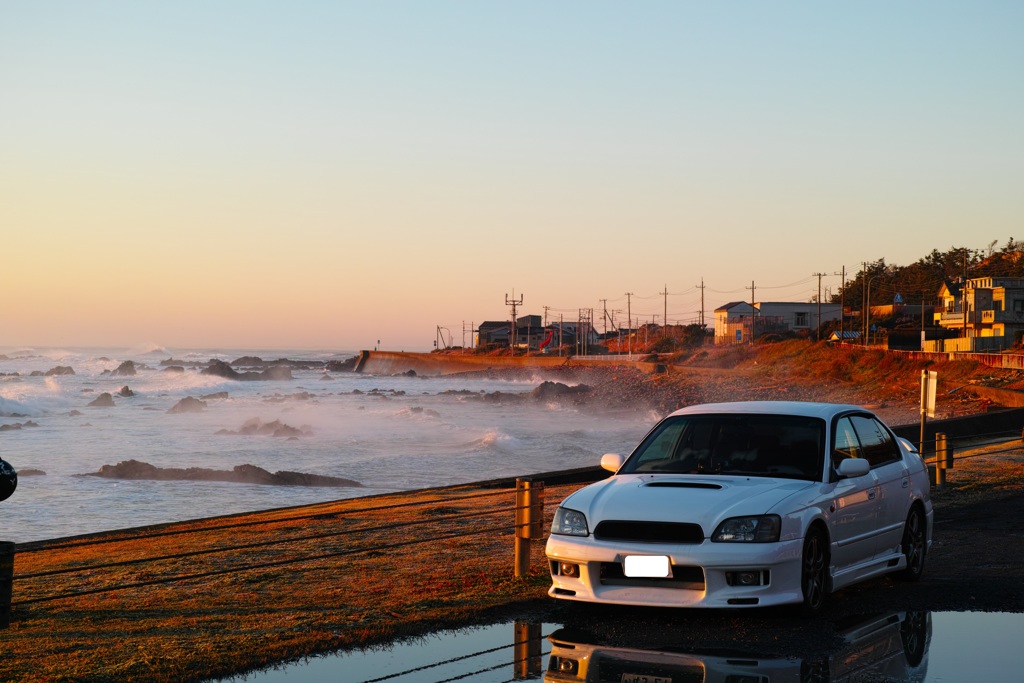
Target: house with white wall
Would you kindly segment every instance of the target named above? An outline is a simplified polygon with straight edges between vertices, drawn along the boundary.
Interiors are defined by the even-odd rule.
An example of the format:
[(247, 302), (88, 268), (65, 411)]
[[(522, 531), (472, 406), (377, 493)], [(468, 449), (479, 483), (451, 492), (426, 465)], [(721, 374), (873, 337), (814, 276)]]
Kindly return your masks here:
[(842, 308), (840, 304), (808, 302), (756, 302), (752, 305), (747, 302), (731, 302), (715, 310), (715, 343), (720, 344), (749, 342), (752, 332), (755, 337), (770, 333), (797, 332), (802, 331), (812, 333), (817, 330), (821, 323), (840, 319), (842, 315)]

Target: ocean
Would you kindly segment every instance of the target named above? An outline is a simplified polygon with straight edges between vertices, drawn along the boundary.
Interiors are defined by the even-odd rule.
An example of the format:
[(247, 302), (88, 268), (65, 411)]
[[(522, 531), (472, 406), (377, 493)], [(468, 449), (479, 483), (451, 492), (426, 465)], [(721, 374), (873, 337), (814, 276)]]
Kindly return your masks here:
[[(276, 349), (0, 349), (0, 456), (20, 472), (17, 491), (0, 505), (0, 539), (20, 543), (153, 524), (550, 471), (597, 464), (603, 452), (629, 452), (656, 420), (658, 415), (547, 402), (482, 400), (480, 395), (529, 393), (544, 377), (515, 381), (455, 375), (440, 377), (385, 376), (293, 368), (291, 380), (240, 381), (202, 374), (192, 364), (254, 356), (267, 360), (346, 360), (356, 352)], [(330, 488), (195, 481), (116, 480), (87, 475), (129, 459), (164, 468), (204, 468), (228, 471), (239, 465), (354, 479), (362, 488)], [(174, 413), (169, 410), (185, 398), (212, 397), (201, 412)], [(247, 433), (246, 424), (281, 422), (290, 436)], [(112, 407), (88, 407), (103, 392), (114, 395)], [(135, 376), (111, 374), (128, 359), (135, 363)], [(181, 361), (185, 372), (167, 371), (166, 361)], [(58, 367), (71, 368), (75, 374), (46, 374)], [(124, 386), (133, 396), (119, 395)]]

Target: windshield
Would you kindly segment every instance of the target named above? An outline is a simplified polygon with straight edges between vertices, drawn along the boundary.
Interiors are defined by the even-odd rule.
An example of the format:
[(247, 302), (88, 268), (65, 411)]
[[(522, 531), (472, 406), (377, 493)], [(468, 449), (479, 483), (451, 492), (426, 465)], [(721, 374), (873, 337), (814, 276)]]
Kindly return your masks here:
[(618, 473), (672, 473), (744, 475), (821, 480), (825, 423), (821, 419), (795, 416), (752, 414), (711, 414), (670, 417), (659, 423), (637, 448)]

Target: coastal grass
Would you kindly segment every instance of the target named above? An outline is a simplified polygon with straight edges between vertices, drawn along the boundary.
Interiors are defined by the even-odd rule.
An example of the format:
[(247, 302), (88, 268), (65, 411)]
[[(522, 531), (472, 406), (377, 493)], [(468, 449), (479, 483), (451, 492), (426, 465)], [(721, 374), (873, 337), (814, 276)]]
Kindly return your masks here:
[[(513, 577), (514, 492), (456, 487), (165, 526), (156, 531), (124, 532), (32, 545), (17, 554), (11, 626), (0, 634), (5, 655), (0, 660), (0, 681), (114, 681), (125, 682), (197, 681), (238, 674), (321, 653), (368, 646), (480, 620), (489, 610), (544, 596), (550, 580), (537, 542), (529, 576)], [(548, 490), (548, 515), (561, 498), (576, 486), (561, 486)]]

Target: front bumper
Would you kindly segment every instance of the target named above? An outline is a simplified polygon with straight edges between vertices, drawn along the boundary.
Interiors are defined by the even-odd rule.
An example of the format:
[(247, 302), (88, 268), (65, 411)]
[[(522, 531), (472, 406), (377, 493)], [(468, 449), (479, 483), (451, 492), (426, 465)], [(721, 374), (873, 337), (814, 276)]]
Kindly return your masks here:
[[(552, 575), (551, 597), (563, 599), (623, 605), (725, 608), (756, 607), (802, 602), (801, 577), (802, 539), (770, 543), (713, 543), (709, 541), (693, 545), (599, 542), (591, 538), (552, 535), (547, 542), (546, 551)], [(670, 558), (674, 579), (629, 578), (622, 575), (622, 565), (627, 555), (664, 555)], [(752, 572), (760, 577), (757, 585), (743, 585), (729, 580), (738, 574)], [(558, 567), (564, 562), (578, 566), (577, 576), (564, 575)]]

